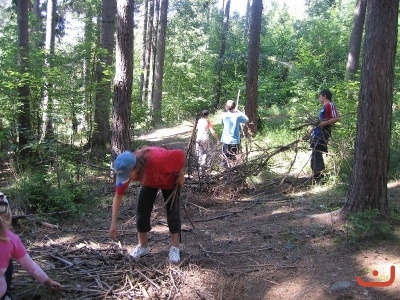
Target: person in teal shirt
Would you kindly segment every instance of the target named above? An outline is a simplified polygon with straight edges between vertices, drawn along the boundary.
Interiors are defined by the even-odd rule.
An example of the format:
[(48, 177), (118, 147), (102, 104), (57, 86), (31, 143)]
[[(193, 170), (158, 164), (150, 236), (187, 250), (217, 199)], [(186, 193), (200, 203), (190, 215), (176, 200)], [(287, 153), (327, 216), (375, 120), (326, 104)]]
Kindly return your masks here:
[(223, 126), (223, 131), (221, 136), (222, 152), (222, 156), (221, 163), (222, 167), (226, 168), (232, 166), (232, 161), (236, 161), (236, 155), (239, 154), (240, 144), (240, 124), (244, 124), (249, 121), (248, 117), (243, 113), (236, 109), (236, 103), (232, 100), (228, 100), (225, 107), (227, 112), (224, 112), (221, 119)]

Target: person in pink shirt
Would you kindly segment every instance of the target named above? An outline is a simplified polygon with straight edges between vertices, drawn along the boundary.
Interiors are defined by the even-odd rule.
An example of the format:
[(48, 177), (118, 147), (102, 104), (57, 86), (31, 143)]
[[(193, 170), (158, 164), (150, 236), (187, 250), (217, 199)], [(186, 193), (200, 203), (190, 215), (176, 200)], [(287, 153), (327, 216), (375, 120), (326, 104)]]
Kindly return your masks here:
[(11, 211), (9, 207), (7, 198), (4, 194), (0, 192), (0, 272), (0, 300), (8, 300), (12, 299), (9, 290), (12, 277), (12, 267), (11, 258), (19, 262), (24, 270), (25, 270), (40, 283), (44, 283), (48, 288), (61, 289), (61, 284), (49, 278), (46, 274), (31, 258), (27, 252), (19, 237), (10, 230), (10, 226), (12, 217)]
[[(176, 186), (177, 185), (183, 186), (185, 181), (184, 174), (184, 170), (185, 154), (183, 150), (169, 150), (158, 147), (151, 147), (145, 146), (134, 152), (126, 151), (118, 155), (114, 162), (114, 170), (116, 174), (116, 185), (112, 208), (112, 217), (109, 235), (115, 241), (118, 235), (117, 223), (118, 213), (125, 193), (131, 181), (140, 181), (141, 187), (138, 195), (136, 227), (137, 225), (138, 245), (130, 254), (133, 258), (137, 259), (150, 253), (150, 249), (148, 245), (148, 233), (151, 229), (150, 217), (158, 191), (161, 190), (164, 200), (166, 202)], [(179, 235), (181, 231), (181, 226), (180, 209), (176, 205), (178, 201), (174, 201), (173, 206), (171, 208), (172, 201), (169, 201), (166, 206), (167, 216), (167, 222), (171, 236), (171, 245), (169, 253), (169, 262), (176, 263), (180, 262), (179, 239)]]

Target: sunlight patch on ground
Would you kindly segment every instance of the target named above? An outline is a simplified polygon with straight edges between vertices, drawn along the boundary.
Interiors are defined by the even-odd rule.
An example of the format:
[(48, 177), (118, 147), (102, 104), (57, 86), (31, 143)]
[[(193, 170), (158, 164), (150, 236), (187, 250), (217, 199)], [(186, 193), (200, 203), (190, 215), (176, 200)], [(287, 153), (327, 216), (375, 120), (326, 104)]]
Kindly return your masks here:
[(328, 213), (324, 213), (314, 214), (308, 215), (308, 218), (314, 222), (312, 223), (323, 225), (333, 226), (332, 225), (334, 222), (334, 217), (332, 213), (330, 212), (326, 212)]
[(308, 290), (309, 289), (308, 280), (302, 278), (298, 278), (295, 282), (292, 278), (285, 282), (282, 282), (276, 285), (272, 285), (270, 289), (266, 293), (264, 297), (264, 299), (283, 299), (278, 296), (281, 295), (287, 295), (289, 290), (293, 296), (292, 300), (293, 299), (302, 299), (297, 296), (304, 294), (304, 290)]
[(283, 206), (277, 209), (272, 211), (271, 214), (272, 215), (281, 214), (288, 213), (293, 211), (294, 210), (288, 207), (290, 206)]
[(400, 186), (400, 181), (392, 181), (394, 182), (389, 182), (387, 185), (388, 188), (390, 189), (395, 188), (399, 188)]
[(160, 141), (166, 138), (169, 138), (174, 136), (179, 135), (185, 134), (185, 136), (191, 133), (191, 132), (193, 128), (193, 124), (189, 122), (185, 121), (183, 122), (179, 126), (171, 128), (162, 128), (149, 131), (138, 136), (137, 137), (138, 139), (143, 140), (154, 142)]
[[(397, 253), (389, 253), (385, 252), (385, 247), (381, 250), (373, 249), (361, 252), (363, 253), (354, 255), (354, 259), (359, 267), (358, 272), (355, 276), (360, 276), (363, 281), (378, 282), (382, 282), (390, 280), (390, 270), (391, 266), (395, 266), (395, 279), (394, 283), (390, 286), (384, 288), (389, 291), (394, 292), (398, 295), (400, 291), (400, 259)], [(377, 276), (372, 275), (374, 270), (378, 272)]]
[(42, 247), (44, 246), (48, 246), (55, 245), (72, 243), (75, 241), (76, 237), (76, 235), (66, 235), (56, 239), (52, 239), (48, 237), (46, 237), (47, 239), (40, 242), (32, 243), (34, 245)]

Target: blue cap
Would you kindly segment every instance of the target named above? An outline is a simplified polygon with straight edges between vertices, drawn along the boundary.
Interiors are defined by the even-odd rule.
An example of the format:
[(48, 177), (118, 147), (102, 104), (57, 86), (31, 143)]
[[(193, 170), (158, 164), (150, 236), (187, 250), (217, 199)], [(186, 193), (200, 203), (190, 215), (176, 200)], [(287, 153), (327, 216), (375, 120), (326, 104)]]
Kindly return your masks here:
[(125, 151), (125, 152), (119, 154), (115, 160), (114, 163), (114, 170), (116, 174), (116, 186), (119, 186), (129, 180), (131, 171), (135, 167), (136, 163), (136, 157), (133, 153), (129, 151)]

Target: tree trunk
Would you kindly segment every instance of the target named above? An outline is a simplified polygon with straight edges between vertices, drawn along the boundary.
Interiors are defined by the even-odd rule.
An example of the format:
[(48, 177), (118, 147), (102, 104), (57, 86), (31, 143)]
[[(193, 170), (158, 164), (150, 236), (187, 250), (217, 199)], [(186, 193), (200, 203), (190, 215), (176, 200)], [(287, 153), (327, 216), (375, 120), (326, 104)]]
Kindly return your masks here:
[(153, 27), (152, 32), (153, 32), (152, 39), (150, 44), (151, 48), (150, 63), (149, 81), (148, 94), (148, 107), (152, 107), (153, 103), (154, 91), (154, 78), (156, 62), (157, 50), (156, 52), (158, 34), (159, 26), (160, 1), (161, 0), (155, 0), (154, 10), (153, 23), (152, 22)]
[(106, 51), (102, 52), (99, 58), (96, 69), (96, 76), (97, 88), (95, 96), (94, 119), (95, 127), (92, 136), (91, 146), (95, 148), (100, 148), (105, 149), (111, 138), (110, 117), (111, 98), (112, 94), (111, 87), (111, 78), (107, 75), (104, 74), (104, 66), (111, 66), (113, 59), (113, 53), (115, 42), (114, 36), (115, 30), (116, 8), (116, 0), (102, 0), (102, 15), (101, 24), (100, 47)]
[(148, 29), (146, 45), (146, 54), (145, 63), (146, 67), (144, 73), (145, 71), (144, 82), (144, 87), (143, 102), (147, 102), (148, 107), (151, 108), (151, 94), (149, 90), (150, 90), (150, 78), (151, 62), (152, 52), (153, 48), (152, 45), (154, 30), (154, 1), (156, 0), (149, 0), (149, 6), (148, 25)]
[(399, 0), (368, 0), (363, 63), (361, 77), (361, 84), (355, 145), (354, 163), (346, 202), (341, 213), (345, 214), (372, 209), (378, 209), (382, 215), (388, 215), (389, 211), (387, 195), (387, 179), (389, 160), (394, 76), (394, 69), (397, 41), (397, 32)]
[(258, 127), (258, 114), (257, 110), (258, 94), (258, 76), (259, 66), (258, 62), (259, 58), (260, 42), (260, 38), (262, 15), (263, 5), (262, 0), (253, 0), (251, 11), (250, 38), (249, 42), (248, 57), (248, 62), (246, 86), (246, 108), (245, 110), (246, 114), (249, 118), (249, 122), (246, 128), (246, 134), (252, 135), (257, 133)]
[[(51, 67), (51, 59), (54, 54), (55, 40), (56, 16), (57, 0), (48, 0), (47, 3), (46, 29), (45, 42), (45, 67), (48, 71), (45, 73), (50, 73)], [(52, 112), (53, 108), (51, 96), (49, 92), (52, 88), (52, 85), (49, 81), (49, 76), (46, 75), (45, 81), (45, 85), (43, 93), (42, 108), (42, 124), (40, 142), (51, 137), (53, 133)]]
[(92, 111), (93, 113), (92, 104), (93, 106), (92, 97), (92, 88), (93, 80), (91, 72), (92, 65), (92, 61), (93, 47), (92, 49), (94, 26), (94, 18), (95, 14), (92, 5), (88, 4), (86, 14), (84, 20), (84, 57), (82, 71), (83, 69), (83, 97), (82, 101), (83, 113), (82, 125), (86, 130), (89, 135), (89, 139), (92, 134), (93, 130), (93, 118)]
[(354, 80), (355, 73), (357, 72), (358, 68), (360, 53), (363, 32), (366, 12), (367, 0), (357, 0), (357, 2), (354, 15), (353, 26), (350, 38), (349, 46), (349, 50), (347, 62), (346, 67), (346, 79), (350, 80)]
[(160, 18), (159, 35), (158, 33), (157, 43), (155, 77), (154, 95), (153, 102), (153, 124), (160, 124), (162, 120), (161, 114), (162, 89), (164, 68), (166, 36), (167, 26), (168, 0), (161, 0)]
[(147, 64), (146, 66), (147, 42), (148, 27), (149, 7), (149, 0), (145, 0), (144, 3), (144, 14), (143, 35), (143, 39), (142, 52), (141, 65), (140, 84), (139, 97), (139, 101), (140, 103), (144, 103), (144, 92), (143, 94), (145, 81), (146, 72)]
[(111, 142), (112, 161), (121, 152), (131, 148), (130, 120), (131, 112), (132, 83), (133, 71), (133, 18), (134, 0), (117, 0), (117, 31), (116, 54), (114, 85), (113, 112), (112, 117), (112, 144)]
[(224, 57), (226, 49), (226, 39), (229, 27), (230, 4), (230, 0), (227, 0), (227, 2), (225, 8), (222, 31), (221, 36), (221, 45), (216, 67), (216, 75), (215, 92), (215, 96), (214, 105), (216, 109), (220, 104), (221, 100), (222, 75), (222, 73), (224, 61)]
[(243, 37), (245, 41), (248, 37), (249, 21), (250, 18), (249, 17), (251, 5), (250, 4), (250, 0), (247, 0), (246, 11), (245, 20), (244, 29), (243, 33), (244, 31)]
[(19, 124), (18, 128), (19, 142), (19, 148), (21, 157), (24, 157), (30, 154), (30, 150), (26, 146), (28, 145), (31, 131), (30, 116), (30, 91), (29, 82), (25, 74), (29, 73), (29, 27), (28, 22), (29, 18), (28, 14), (29, 10), (29, 0), (18, 0), (18, 14), (17, 18), (18, 26), (18, 47), (19, 45), (18, 61), (20, 76), (18, 87), (18, 94), (20, 105), (20, 109), (18, 115)]

